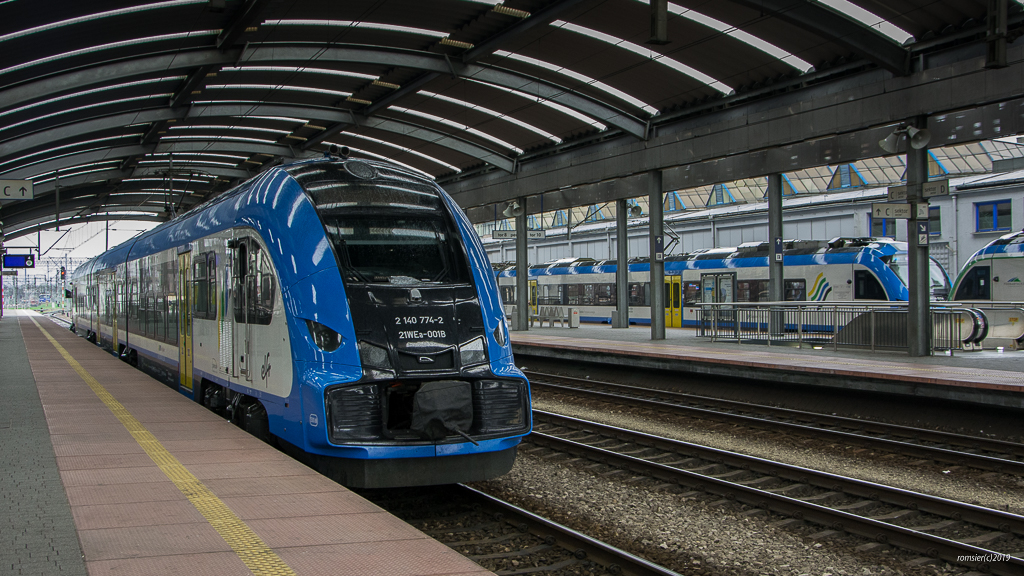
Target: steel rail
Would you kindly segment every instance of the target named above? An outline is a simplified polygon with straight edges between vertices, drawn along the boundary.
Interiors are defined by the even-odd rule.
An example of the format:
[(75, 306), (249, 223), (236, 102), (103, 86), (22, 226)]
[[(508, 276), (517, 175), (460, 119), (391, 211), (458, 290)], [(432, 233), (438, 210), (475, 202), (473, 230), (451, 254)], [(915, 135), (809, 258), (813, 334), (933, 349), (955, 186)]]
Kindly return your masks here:
[[(1024, 461), (1015, 460), (898, 440), (878, 437), (787, 421), (766, 419), (751, 415), (726, 412), (720, 410), (742, 410), (777, 417), (811, 422), (820, 426), (840, 426), (896, 436), (911, 437), (920, 440), (965, 445), (969, 448), (1014, 455), (1024, 455), (1024, 445), (1011, 442), (862, 420), (706, 397), (619, 384), (527, 372), (533, 388), (544, 388), (620, 402), (624, 400), (664, 410), (684, 412), (688, 415), (760, 428), (772, 428), (795, 432), (811, 436), (832, 436), (851, 444), (992, 471), (1024, 474)], [(589, 386), (601, 386), (647, 396), (648, 398), (545, 382), (536, 378), (555, 378), (574, 381)], [(680, 403), (698, 403), (719, 408), (719, 410)], [(655, 401), (650, 396), (662, 398)]]
[(577, 557), (581, 557), (581, 550), (585, 553), (586, 557), (604, 566), (613, 574), (620, 574), (624, 576), (680, 576), (675, 572), (579, 532), (480, 491), (464, 485), (459, 485), (475, 498), (482, 500), (488, 505), (500, 509), (505, 513), (513, 517), (505, 519), (522, 530), (527, 530), (543, 539), (553, 538), (555, 544), (567, 549), (576, 551)]
[[(933, 557), (1002, 575), (1024, 575), (1024, 560), (1013, 556), (1004, 562), (964, 561), (959, 557), (989, 558), (1003, 554), (979, 547), (902, 527), (842, 510), (835, 509), (723, 479), (558, 437), (535, 429), (528, 438), (529, 442), (647, 475), (666, 482), (673, 482), (773, 511), (918, 552)], [(755, 473), (810, 485), (900, 507), (963, 521), (1017, 535), (1024, 535), (1024, 516), (795, 466), (569, 417), (535, 410), (535, 424), (547, 423), (578, 431), (601, 435), (674, 454), (685, 455)]]

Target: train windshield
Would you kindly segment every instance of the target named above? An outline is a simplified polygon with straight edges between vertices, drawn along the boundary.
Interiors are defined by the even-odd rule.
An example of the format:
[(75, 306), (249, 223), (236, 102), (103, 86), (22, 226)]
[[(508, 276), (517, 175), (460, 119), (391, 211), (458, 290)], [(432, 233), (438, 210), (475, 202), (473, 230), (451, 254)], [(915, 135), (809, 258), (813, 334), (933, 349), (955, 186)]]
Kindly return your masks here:
[(458, 266), (453, 266), (454, 255), (450, 247), (450, 236), (442, 219), (433, 217), (335, 216), (323, 216), (327, 235), (336, 249), (346, 282), (405, 284), (432, 283), (453, 283), (459, 280)]
[(468, 273), (467, 260), (459, 245), (460, 236), (438, 189), (433, 184), (381, 166), (351, 160), (343, 163), (313, 164), (290, 171), (307, 192), (315, 205), (338, 259), (346, 283), (429, 284), (465, 283)]
[[(929, 257), (929, 269), (930, 291), (932, 299), (945, 299), (950, 290), (950, 282), (948, 277), (941, 265), (933, 258)], [(909, 286), (908, 277), (909, 279), (908, 257), (908, 253), (902, 252), (892, 256), (888, 263), (889, 267), (893, 270), (903, 283), (905, 285)]]

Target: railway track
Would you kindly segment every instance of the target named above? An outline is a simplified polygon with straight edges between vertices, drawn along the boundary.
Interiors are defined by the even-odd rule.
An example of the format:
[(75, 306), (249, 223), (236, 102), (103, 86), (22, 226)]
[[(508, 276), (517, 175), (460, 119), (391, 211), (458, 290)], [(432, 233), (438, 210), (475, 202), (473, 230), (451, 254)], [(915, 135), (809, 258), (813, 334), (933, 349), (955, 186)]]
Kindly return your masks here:
[(924, 429), (707, 397), (620, 384), (531, 372), (526, 372), (533, 389), (567, 393), (620, 404), (625, 403), (695, 418), (705, 419), (819, 438), (828, 437), (853, 445), (990, 471), (1024, 475), (1024, 444)]
[(363, 496), (430, 536), (501, 576), (541, 573), (557, 576), (563, 575), (680, 576), (674, 572), (474, 489), (461, 485), (450, 485), (401, 490), (375, 490), (359, 491)]
[(546, 412), (534, 410), (535, 431), (526, 439), (530, 444), (626, 470), (702, 492), (720, 496), (723, 504), (735, 502), (817, 524), (837, 533), (845, 532), (956, 564), (1000, 575), (1024, 575), (1024, 516), (771, 461)]

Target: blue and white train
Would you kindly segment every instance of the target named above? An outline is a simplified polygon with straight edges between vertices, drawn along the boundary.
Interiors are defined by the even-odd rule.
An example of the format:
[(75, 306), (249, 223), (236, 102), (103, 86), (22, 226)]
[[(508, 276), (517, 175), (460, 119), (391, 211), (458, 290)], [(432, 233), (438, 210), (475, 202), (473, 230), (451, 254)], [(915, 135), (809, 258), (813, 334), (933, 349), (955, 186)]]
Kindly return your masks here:
[(331, 156), (274, 168), (220, 196), (105, 253), (76, 270), (72, 279), (74, 330), (167, 382), (179, 392), (225, 415), (254, 434), (298, 454), (347, 486), (382, 487), (462, 482), (497, 477), (512, 468), (518, 443), (532, 429), (529, 383), (514, 364), (499, 293), (488, 258), (470, 222), (450, 197), (433, 182), (393, 164)]
[(991, 301), (1024, 302), (1024, 230), (1005, 235), (991, 242), (971, 256), (962, 268), (955, 281), (950, 294), (953, 301)]
[[(784, 293), (786, 301), (906, 301), (909, 296), (906, 279), (907, 244), (884, 238), (838, 238), (828, 242), (810, 241), (791, 241), (786, 243), (784, 253)], [(715, 302), (760, 302), (768, 300), (768, 267), (769, 247), (767, 243), (752, 243), (733, 248), (718, 248), (665, 257), (665, 299), (667, 328), (697, 325), (700, 304)], [(566, 259), (530, 267), (530, 306), (570, 306), (578, 309), (581, 321), (610, 323), (616, 304), (616, 262), (587, 259)], [(650, 324), (650, 263), (645, 257), (629, 262), (629, 315), (631, 323)], [(514, 264), (497, 266), (498, 279), (506, 307), (516, 304)], [(939, 263), (931, 259), (929, 268), (932, 299), (944, 299), (949, 289), (949, 279)]]

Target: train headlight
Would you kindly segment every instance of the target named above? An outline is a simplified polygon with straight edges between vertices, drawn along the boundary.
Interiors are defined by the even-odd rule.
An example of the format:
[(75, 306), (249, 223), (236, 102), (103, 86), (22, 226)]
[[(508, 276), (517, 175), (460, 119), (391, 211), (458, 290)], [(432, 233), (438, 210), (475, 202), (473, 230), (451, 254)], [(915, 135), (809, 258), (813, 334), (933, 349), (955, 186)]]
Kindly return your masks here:
[(486, 362), (485, 345), (483, 337), (479, 337), (462, 344), (459, 348), (461, 365), (466, 366)]
[(493, 332), (493, 336), (495, 340), (500, 346), (504, 347), (506, 342), (504, 325), (505, 327), (504, 321), (498, 323), (498, 325)]
[(382, 424), (380, 389), (374, 384), (330, 388), (326, 393), (327, 418), (329, 423), (329, 435), (331, 443), (340, 444), (354, 440), (372, 440), (381, 438), (383, 423)]
[(361, 360), (363, 365), (376, 368), (391, 370), (392, 366), (388, 355), (388, 351), (384, 348), (365, 341), (360, 341), (358, 346)]
[(324, 325), (314, 321), (306, 320), (307, 326), (314, 342), (320, 349), (326, 352), (332, 352), (338, 349), (342, 342), (342, 338), (340, 334), (332, 329)]

